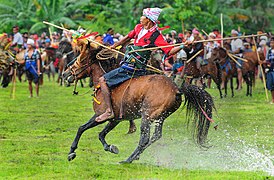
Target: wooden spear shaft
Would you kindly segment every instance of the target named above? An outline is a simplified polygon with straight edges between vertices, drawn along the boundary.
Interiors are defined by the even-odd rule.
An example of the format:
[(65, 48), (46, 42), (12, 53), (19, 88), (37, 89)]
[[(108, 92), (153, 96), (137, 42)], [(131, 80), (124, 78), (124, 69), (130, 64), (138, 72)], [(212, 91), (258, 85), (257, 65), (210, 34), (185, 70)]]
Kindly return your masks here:
[(245, 59), (237, 56), (233, 54), (229, 53), (227, 54), (229, 54), (235, 58), (239, 59), (245, 62), (247, 62), (249, 61)]
[[(264, 72), (261, 63), (260, 65), (259, 63), (262, 74), (264, 86), (266, 97), (267, 101), (269, 101), (268, 94), (266, 86), (266, 81)], [(255, 47), (256, 55), (257, 53), (258, 63), (260, 61), (259, 52), (258, 54), (257, 46), (254, 36), (253, 38), (253, 42)]]
[(240, 63), (232, 56), (230, 55), (232, 54), (227, 53), (230, 58), (237, 64), (241, 67), (242, 67)]
[[(223, 39), (223, 16), (222, 12), (220, 17), (221, 29), (221, 38)], [(223, 47), (223, 41), (222, 39), (221, 42), (221, 47)]]
[[(211, 41), (226, 40), (236, 39), (240, 38), (255, 37), (259, 36), (266, 35), (266, 33), (258, 35), (250, 35), (242, 36), (232, 37), (224, 38), (214, 39), (204, 40), (194, 41), (191, 43), (207, 42)], [(151, 50), (155, 50), (161, 48), (175, 47), (178, 46), (182, 45), (186, 45), (186, 43), (177, 43), (179, 44), (174, 44), (163, 46), (154, 47), (150, 48), (139, 49), (131, 51), (128, 53), (143, 51)]]
[(188, 63), (191, 61), (203, 51), (203, 49), (202, 49), (199, 51), (193, 56), (188, 60), (185, 62)]

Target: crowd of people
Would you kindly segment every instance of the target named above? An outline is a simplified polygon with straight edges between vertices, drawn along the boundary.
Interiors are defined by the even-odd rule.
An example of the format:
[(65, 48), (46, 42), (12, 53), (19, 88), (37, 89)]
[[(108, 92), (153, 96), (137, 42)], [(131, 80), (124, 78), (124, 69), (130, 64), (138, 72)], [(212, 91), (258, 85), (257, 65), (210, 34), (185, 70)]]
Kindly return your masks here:
[[(207, 33), (205, 32), (201, 33), (198, 29), (194, 28), (195, 29), (188, 29), (183, 33), (178, 33), (174, 30), (170, 30), (168, 34), (164, 34), (165, 40), (168, 44), (173, 44), (184, 43), (192, 46), (185, 46), (178, 53), (163, 57), (161, 67), (167, 76), (172, 72), (175, 79), (175, 83), (180, 84), (184, 75), (184, 68), (185, 62), (189, 57), (196, 56), (194, 60), (198, 69), (209, 59), (214, 48), (222, 46), (223, 40), (219, 40), (223, 37), (218, 29), (213, 29), (212, 32)], [(25, 63), (26, 76), (29, 82), (30, 97), (33, 97), (32, 88), (32, 82), (35, 84), (37, 97), (39, 94), (39, 87), (38, 80), (39, 76), (42, 71), (43, 64), (40, 53), (42, 49), (49, 47), (58, 48), (58, 44), (64, 37), (72, 41), (74, 33), (70, 32), (76, 32), (80, 34), (88, 33), (82, 28), (77, 31), (66, 32), (68, 31), (48, 33), (44, 32), (39, 35), (37, 34), (30, 34), (27, 32), (20, 33), (20, 30), (18, 26), (14, 26), (12, 30), (13, 32), (9, 35), (12, 40), (10, 47), (11, 51), (16, 54), (23, 50), (26, 50), (24, 55)], [(244, 52), (255, 52), (257, 46), (259, 51), (262, 51), (265, 57), (263, 64), (264, 63), (268, 65), (267, 82), (267, 88), (272, 92), (272, 101), (274, 104), (274, 51), (274, 46), (273, 38), (270, 34), (256, 37), (256, 47), (251, 37), (243, 38), (238, 38), (225, 41), (231, 46), (230, 53), (235, 55), (241, 57)], [(109, 46), (115, 46), (116, 43), (122, 40), (125, 36), (115, 32), (113, 28), (109, 28), (103, 35), (97, 34), (95, 38), (99, 42)], [(238, 89), (239, 91), (242, 87), (242, 75), (241, 66), (237, 65), (237, 74), (239, 82)], [(234, 29), (231, 32), (230, 36), (223, 36), (226, 37), (237, 37), (242, 35), (243, 33)], [(213, 40), (199, 43), (192, 43), (195, 41), (200, 41), (202, 40)], [(238, 63), (242, 64), (243, 60), (237, 59)], [(264, 33), (258, 30), (257, 35), (263, 34)]]

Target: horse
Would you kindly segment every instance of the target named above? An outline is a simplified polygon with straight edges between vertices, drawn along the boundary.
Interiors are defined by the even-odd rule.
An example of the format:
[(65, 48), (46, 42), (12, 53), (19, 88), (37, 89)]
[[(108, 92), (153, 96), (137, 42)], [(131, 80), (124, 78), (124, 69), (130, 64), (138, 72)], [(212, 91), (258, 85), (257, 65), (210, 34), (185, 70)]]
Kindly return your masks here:
[(62, 73), (67, 69), (67, 65), (72, 61), (74, 60), (75, 56), (72, 46), (70, 42), (66, 37), (59, 42), (58, 50), (57, 48), (56, 52), (56, 56), (59, 60), (58, 65), (58, 82), (60, 82), (61, 87), (63, 84)]
[[(190, 82), (195, 78), (201, 78), (201, 82), (203, 86), (203, 88), (206, 87), (206, 86), (203, 80), (205, 77), (210, 76), (216, 84), (219, 91), (220, 97), (221, 98), (223, 97), (221, 89), (221, 81), (222, 83), (221, 75), (221, 71), (218, 62), (208, 59), (205, 64), (201, 64), (201, 69), (198, 69), (196, 64), (195, 60), (191, 60), (190, 62), (185, 61), (185, 68), (183, 71), (183, 76), (185, 75), (188, 83), (192, 83)], [(188, 59), (192, 58), (189, 55), (188, 51), (186, 51), (187, 56), (187, 60)]]
[[(108, 144), (105, 139), (106, 135), (118, 125), (123, 120), (128, 119), (132, 120), (141, 117), (141, 135), (139, 143), (135, 151), (125, 160), (120, 163), (130, 163), (135, 160), (138, 160), (142, 152), (153, 143), (162, 138), (162, 129), (164, 120), (178, 109), (182, 103), (182, 93), (185, 97), (186, 112), (188, 121), (193, 120), (193, 136), (198, 145), (205, 147), (206, 139), (212, 118), (212, 112), (214, 105), (212, 97), (204, 90), (194, 85), (183, 84), (182, 87), (175, 86), (171, 79), (163, 75), (147, 75), (136, 78), (133, 78), (119, 85), (111, 90), (112, 103), (115, 116), (113, 119), (102, 122), (95, 122), (96, 117), (104, 112), (106, 107), (99, 86), (96, 86), (95, 98), (93, 103), (93, 107), (95, 114), (87, 123), (79, 127), (78, 131), (69, 151), (68, 158), (69, 162), (77, 156), (75, 152), (81, 136), (86, 130), (103, 123), (108, 122), (104, 129), (99, 133), (99, 138), (105, 150), (116, 154), (120, 152), (116, 146)], [(110, 60), (100, 61), (95, 57), (103, 51), (95, 44), (88, 41), (87, 44), (83, 45), (81, 53), (73, 65), (64, 73), (64, 77), (70, 79), (79, 79), (86, 73), (90, 74), (95, 85), (98, 84), (98, 79), (105, 73), (113, 69), (113, 65), (118, 65), (112, 57)], [(151, 138), (150, 135), (151, 123), (155, 122), (155, 129)]]
[(54, 82), (55, 79), (55, 68), (54, 64), (53, 64), (56, 59), (56, 48), (50, 47), (46, 47), (42, 53), (41, 56), (41, 58), (44, 63), (43, 70), (45, 74), (47, 74), (49, 80), (50, 82), (50, 76), (51, 74)]
[(210, 59), (207, 59), (207, 64), (203, 65), (201, 65), (201, 70), (202, 78), (206, 77), (210, 76), (209, 77), (213, 79), (213, 80), (216, 84), (219, 91), (220, 97), (220, 98), (224, 98), (223, 97), (221, 89), (222, 78), (222, 74), (220, 66), (218, 62), (215, 62)]
[(7, 87), (10, 82), (12, 78), (13, 72), (13, 68), (14, 60), (7, 51), (0, 49), (0, 79), (2, 79), (1, 84), (2, 87), (5, 88)]
[(225, 98), (227, 95), (227, 84), (230, 79), (230, 84), (232, 97), (234, 97), (233, 80), (234, 75), (237, 73), (236, 64), (235, 62), (231, 60), (227, 53), (227, 50), (221, 47), (215, 47), (212, 51), (211, 58), (210, 56), (209, 61), (216, 62), (218, 63), (222, 73), (221, 79), (224, 84), (225, 93), (224, 96)]

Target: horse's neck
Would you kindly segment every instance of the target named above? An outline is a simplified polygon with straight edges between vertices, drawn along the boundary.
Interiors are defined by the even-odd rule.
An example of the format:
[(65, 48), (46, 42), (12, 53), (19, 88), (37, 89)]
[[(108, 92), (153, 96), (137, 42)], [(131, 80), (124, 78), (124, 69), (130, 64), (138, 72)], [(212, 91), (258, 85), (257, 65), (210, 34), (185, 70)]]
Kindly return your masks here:
[(91, 76), (93, 84), (96, 85), (99, 83), (99, 78), (103, 76), (105, 74), (104, 70), (100, 67), (99, 63), (95, 62), (97, 63), (92, 64), (91, 67), (92, 76)]

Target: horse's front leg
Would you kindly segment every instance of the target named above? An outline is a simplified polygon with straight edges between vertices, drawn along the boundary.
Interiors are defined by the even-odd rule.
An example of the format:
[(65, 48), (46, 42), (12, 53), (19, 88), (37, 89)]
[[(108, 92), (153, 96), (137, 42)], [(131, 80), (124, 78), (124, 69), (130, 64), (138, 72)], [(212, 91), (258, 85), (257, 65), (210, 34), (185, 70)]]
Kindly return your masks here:
[(79, 127), (78, 131), (74, 140), (71, 146), (71, 147), (70, 151), (68, 155), (68, 159), (69, 161), (73, 160), (76, 156), (75, 150), (77, 149), (77, 146), (79, 142), (80, 138), (83, 133), (84, 132), (88, 129), (89, 129), (103, 123), (104, 122), (96, 122), (95, 119), (97, 116), (98, 115), (94, 115), (87, 123)]
[(119, 149), (116, 146), (112, 145), (108, 145), (106, 141), (105, 140), (105, 136), (121, 122), (119, 121), (110, 121), (105, 127), (99, 134), (99, 139), (104, 147), (105, 152), (106, 151), (113, 152), (111, 153), (117, 154), (119, 153)]

